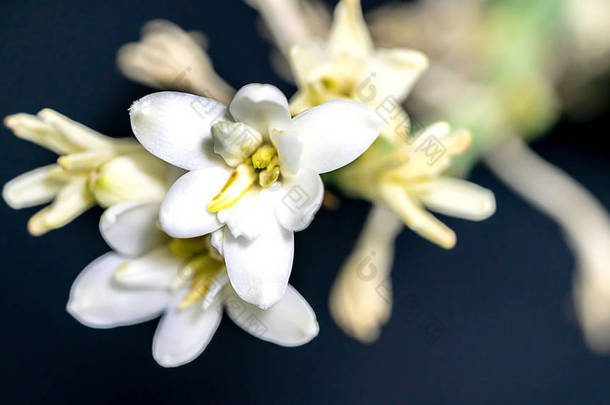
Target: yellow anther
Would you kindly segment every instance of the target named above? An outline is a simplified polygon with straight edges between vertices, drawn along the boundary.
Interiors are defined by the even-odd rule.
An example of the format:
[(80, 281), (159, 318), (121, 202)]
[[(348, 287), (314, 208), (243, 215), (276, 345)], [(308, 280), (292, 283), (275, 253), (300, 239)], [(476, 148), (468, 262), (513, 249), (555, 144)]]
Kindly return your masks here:
[(251, 158), (254, 169), (263, 169), (267, 168), (276, 154), (275, 149), (269, 144), (265, 144), (258, 148), (254, 153)]
[(278, 180), (280, 174), (279, 159), (276, 155), (265, 169), (259, 172), (259, 185), (264, 188), (268, 187)]
[(208, 211), (212, 212), (216, 212), (229, 207), (236, 203), (239, 198), (246, 192), (257, 179), (257, 175), (252, 165), (248, 163), (243, 163), (236, 168), (222, 189), (210, 202), (207, 207)]
[(204, 254), (196, 257), (187, 263), (187, 265), (182, 269), (181, 273), (193, 275), (190, 288), (185, 297), (177, 308), (182, 309), (186, 308), (205, 296), (205, 295), (210, 289), (214, 280), (214, 278), (222, 268), (222, 262), (215, 259), (208, 255)]
[(172, 252), (177, 256), (184, 258), (189, 258), (197, 254), (200, 254), (208, 251), (209, 245), (209, 234), (204, 236), (196, 237), (192, 238), (182, 239), (175, 238), (171, 240), (169, 247)]

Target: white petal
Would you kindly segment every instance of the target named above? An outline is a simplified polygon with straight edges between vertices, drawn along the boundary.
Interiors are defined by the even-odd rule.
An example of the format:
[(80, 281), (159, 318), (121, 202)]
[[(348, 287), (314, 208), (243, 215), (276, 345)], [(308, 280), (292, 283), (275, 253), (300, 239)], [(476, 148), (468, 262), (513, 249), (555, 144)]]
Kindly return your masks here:
[(214, 144), (214, 152), (223, 157), (227, 165), (232, 167), (236, 167), (247, 159), (260, 145), (263, 141), (263, 136), (260, 132), (241, 122), (234, 122), (222, 121), (215, 124), (212, 128), (212, 133)]
[(243, 329), (257, 338), (283, 346), (293, 347), (305, 344), (317, 336), (319, 328), (314, 311), (307, 302), (293, 287), (289, 285), (282, 299), (268, 310), (264, 310), (243, 301), (236, 295), (230, 296), (225, 302), (225, 306), (228, 316)]
[(97, 328), (108, 328), (139, 323), (157, 317), (170, 301), (170, 295), (164, 290), (154, 290), (132, 289), (119, 286), (114, 280), (114, 272), (126, 259), (114, 253), (107, 253), (89, 264), (79, 275), (72, 286), (67, 307), (67, 311), (79, 321), (87, 326)]
[(218, 219), (223, 223), (227, 225), (233, 236), (238, 237), (242, 236), (248, 239), (253, 239), (259, 236), (270, 224), (276, 222), (274, 215), (274, 208), (282, 195), (281, 188), (278, 183), (265, 189), (261, 189), (257, 187), (252, 187), (233, 205), (218, 212)]
[(52, 204), (42, 209), (32, 216), (28, 222), (28, 230), (32, 235), (37, 236), (41, 235), (53, 229), (59, 228), (65, 225), (84, 212), (88, 209), (95, 205), (95, 200), (88, 190), (86, 177), (82, 176), (75, 176), (60, 190)]
[(74, 145), (77, 149), (84, 150), (97, 150), (114, 147), (124, 142), (99, 133), (49, 108), (45, 108), (38, 112), (38, 117), (45, 123), (50, 125), (56, 129), (66, 141)]
[(495, 200), (493, 192), (470, 182), (464, 180), (451, 178), (439, 178), (433, 181), (424, 183), (418, 189), (418, 194), (423, 203), (430, 209), (445, 215), (457, 217), (474, 221), (478, 221), (486, 219), (495, 212)]
[(59, 169), (59, 166), (53, 164), (35, 169), (20, 175), (6, 183), (2, 191), (2, 196), (8, 205), (14, 209), (18, 209), (30, 207), (42, 204), (51, 201), (63, 186), (64, 182), (60, 181), (52, 176), (52, 171)]
[(159, 217), (162, 228), (169, 236), (180, 238), (189, 238), (211, 233), (222, 226), (218, 219), (216, 214), (208, 211), (207, 206), (212, 199), (222, 188), (232, 173), (228, 167), (217, 166), (190, 172), (179, 178), (169, 190), (161, 205)]
[(157, 220), (159, 207), (160, 203), (150, 202), (125, 202), (111, 207), (104, 212), (100, 220), (100, 231), (102, 236), (108, 245), (117, 253), (128, 256), (136, 256), (144, 253), (162, 244), (167, 241), (167, 236), (157, 227)]
[(227, 270), (231, 283), (236, 292), (242, 299), (263, 309), (268, 308), (280, 300), (284, 294), (292, 268), (294, 241), (293, 232), (287, 230), (274, 221), (269, 223), (262, 234), (252, 241), (242, 237), (235, 238), (229, 230), (225, 230), (223, 247)]
[(393, 97), (398, 103), (402, 103), (405, 99), (416, 81), (428, 65), (428, 61), (425, 55), (417, 51), (406, 49), (379, 49), (369, 62), (367, 69), (371, 78), (371, 83), (375, 90), (377, 101), (381, 102), (388, 97)]
[(275, 208), (275, 214), (278, 221), (282, 226), (288, 230), (295, 231), (300, 231), (308, 227), (313, 219), (315, 214), (320, 209), (324, 194), (324, 188), (321, 177), (314, 171), (310, 169), (302, 169), (296, 176), (292, 177), (286, 178), (282, 187), (283, 196), (277, 204)]
[(323, 64), (328, 63), (330, 56), (327, 51), (325, 45), (320, 40), (312, 39), (312, 40), (293, 45), (290, 50), (288, 57), (291, 69), (295, 77), (296, 82), (301, 86), (308, 82), (313, 72)]
[(174, 304), (163, 316), (157, 328), (153, 341), (153, 357), (162, 367), (176, 367), (188, 363), (201, 354), (213, 336), (222, 318), (222, 309), (219, 300), (207, 310), (203, 311), (199, 305), (194, 305), (182, 310), (177, 308), (184, 295), (184, 290), (182, 294), (176, 294)]
[(146, 96), (135, 102), (130, 109), (131, 125), (136, 138), (150, 152), (160, 158), (174, 165), (187, 170), (193, 170), (223, 164), (222, 159), (213, 153), (213, 143), (211, 135), (211, 126), (219, 120), (227, 120), (225, 106), (214, 100), (185, 93), (173, 92), (158, 92)]
[(394, 259), (394, 250), (395, 238), (403, 228), (403, 223), (394, 213), (379, 205), (374, 205), (369, 214), (363, 229), (355, 245), (354, 249), (345, 260), (331, 290), (329, 298), (329, 309), (337, 325), (349, 335), (364, 343), (370, 343), (377, 339), (381, 332), (381, 327), (386, 324), (390, 317), (392, 308), (392, 288), (391, 281), (389, 276)]
[(336, 7), (334, 13), (333, 22), (328, 40), (330, 49), (336, 56), (345, 55), (362, 58), (366, 57), (373, 48), (373, 43), (363, 17), (359, 0), (341, 0)]
[(218, 229), (211, 234), (210, 243), (211, 246), (215, 248), (220, 255), (223, 255), (223, 249), (224, 233), (224, 229)]
[(284, 129), (288, 124), (290, 120), (290, 114), (287, 100), (283, 93), (274, 86), (267, 84), (248, 84), (240, 89), (235, 95), (230, 105), (230, 111), (235, 120), (244, 123), (257, 130), (263, 135), (267, 134), (271, 128)]
[(295, 175), (299, 171), (303, 150), (303, 140), (299, 138), (297, 133), (290, 131), (286, 132), (280, 131), (274, 131), (270, 134), (270, 138), (278, 153), (281, 173), (285, 176)]
[(176, 277), (180, 268), (184, 263), (182, 259), (171, 252), (168, 244), (155, 249), (144, 255), (127, 261), (118, 268), (114, 275), (116, 282), (123, 286), (131, 288), (148, 289), (166, 289), (170, 288)]
[(348, 164), (366, 151), (379, 134), (382, 124), (382, 120), (372, 108), (360, 102), (344, 100), (335, 100), (312, 108), (298, 115), (293, 119), (290, 131), (295, 133), (303, 142), (303, 153), (301, 157), (300, 167), (310, 168), (319, 173), (335, 170)]
[(418, 199), (408, 194), (401, 185), (386, 182), (381, 184), (380, 190), (382, 199), (389, 208), (403, 220), (408, 227), (421, 236), (446, 249), (450, 249), (454, 247), (456, 242), (456, 236), (454, 232), (422, 207)]
[(167, 185), (166, 181), (168, 164), (149, 153), (140, 146), (139, 151), (121, 155), (109, 160), (90, 173), (89, 178), (89, 188), (94, 195), (98, 203), (104, 207), (108, 207), (126, 201), (161, 201), (167, 191)]

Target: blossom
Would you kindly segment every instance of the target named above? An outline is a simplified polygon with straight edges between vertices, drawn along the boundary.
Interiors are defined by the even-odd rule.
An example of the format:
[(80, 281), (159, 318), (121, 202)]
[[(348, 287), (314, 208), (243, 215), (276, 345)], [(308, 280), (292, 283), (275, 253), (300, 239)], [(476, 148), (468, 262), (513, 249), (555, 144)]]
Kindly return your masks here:
[(412, 141), (388, 154), (382, 144), (377, 144), (351, 165), (336, 173), (336, 182), (349, 193), (354, 193), (385, 205), (400, 217), (406, 225), (421, 236), (447, 249), (452, 248), (456, 242), (456, 237), (454, 232), (428, 212), (425, 208), (447, 215), (478, 221), (488, 218), (495, 210), (495, 199), (491, 191), (467, 181), (442, 175), (451, 164), (453, 157), (462, 153), (470, 146), (471, 134), (465, 130), (452, 132), (448, 124), (441, 122), (432, 125), (415, 135)]
[(291, 118), (286, 97), (272, 85), (250, 84), (238, 90), (228, 109), (217, 101), (184, 93), (170, 92), (153, 93), (135, 102), (130, 110), (132, 127), (137, 138), (147, 150), (169, 163), (190, 171), (177, 180), (164, 199), (160, 211), (160, 225), (171, 237), (186, 238), (201, 236), (223, 228), (222, 247), (230, 280), (237, 294), (246, 301), (266, 309), (283, 297), (291, 270), (293, 257), (293, 232), (306, 228), (319, 208), (323, 197), (323, 185), (319, 174), (337, 169), (351, 162), (367, 149), (378, 135), (381, 121), (370, 107), (356, 101), (333, 101), (311, 109)]
[[(291, 99), (291, 112), (296, 113), (329, 100), (340, 99), (352, 99), (364, 102), (376, 108), (389, 100), (399, 105), (404, 100), (415, 82), (428, 65), (427, 58), (420, 52), (405, 48), (385, 49), (375, 49), (362, 15), (359, 0), (342, 0), (336, 7), (332, 26), (327, 41), (316, 38), (294, 45), (291, 49), (289, 59), (299, 90)], [(391, 139), (406, 135), (408, 127), (407, 122), (408, 116), (398, 107), (389, 113), (377, 110), (385, 116), (382, 135)]]
[(28, 222), (28, 231), (36, 236), (63, 226), (97, 203), (105, 207), (127, 200), (160, 200), (167, 189), (165, 178), (167, 174), (168, 165), (146, 152), (135, 140), (127, 138), (110, 138), (92, 130), (50, 109), (43, 109), (36, 115), (21, 113), (5, 117), (4, 124), (17, 136), (40, 145), (60, 155), (56, 163), (38, 168), (16, 177), (4, 186), (2, 196), (9, 206), (15, 209), (36, 206), (53, 200), (52, 204), (36, 213)]
[(94, 328), (109, 328), (140, 323), (162, 315), (153, 340), (153, 357), (163, 367), (175, 367), (192, 361), (206, 348), (221, 321), (223, 309), (237, 325), (260, 339), (284, 346), (297, 346), (307, 343), (318, 334), (318, 326), (314, 313), (303, 297), (290, 286), (282, 299), (272, 308), (265, 311), (242, 301), (229, 285), (222, 258), (212, 245), (210, 235), (189, 239), (171, 239), (156, 227), (159, 203), (128, 202), (112, 206), (103, 216), (100, 222), (101, 233), (113, 250), (90, 263), (78, 276), (71, 289), (67, 311), (81, 323)]
[(117, 64), (122, 73), (127, 77), (135, 81), (160, 89), (188, 91), (196, 94), (205, 95), (221, 101), (230, 101), (235, 91), (215, 71), (205, 49), (207, 41), (202, 33), (195, 31), (186, 32), (171, 22), (164, 20), (151, 20), (142, 27), (142, 37), (139, 42), (124, 44), (117, 53)]

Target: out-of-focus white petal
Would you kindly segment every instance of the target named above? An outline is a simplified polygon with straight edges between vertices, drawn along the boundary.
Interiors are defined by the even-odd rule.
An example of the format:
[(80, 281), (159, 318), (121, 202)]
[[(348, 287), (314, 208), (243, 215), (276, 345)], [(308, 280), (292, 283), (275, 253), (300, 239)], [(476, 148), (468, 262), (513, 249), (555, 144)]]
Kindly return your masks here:
[(314, 311), (307, 302), (292, 286), (288, 285), (286, 292), (280, 301), (266, 311), (245, 302), (233, 292), (225, 302), (226, 312), (231, 319), (244, 330), (257, 338), (283, 346), (292, 347), (302, 345), (310, 341), (318, 334), (319, 328)]
[(35, 169), (20, 175), (6, 183), (2, 191), (2, 197), (9, 206), (14, 209), (18, 209), (30, 207), (42, 204), (51, 201), (60, 190), (64, 183), (60, 181), (52, 176), (52, 170), (59, 170), (59, 166), (53, 164)]
[(28, 223), (28, 231), (35, 236), (39, 236), (53, 229), (59, 228), (65, 225), (84, 212), (88, 209), (95, 205), (95, 200), (88, 190), (86, 177), (75, 177), (60, 190), (52, 204), (44, 208), (31, 217)]
[(300, 231), (306, 228), (310, 224), (321, 205), (324, 194), (324, 188), (321, 177), (314, 171), (310, 169), (302, 169), (296, 176), (292, 177), (286, 178), (282, 187), (283, 196), (276, 205), (275, 210), (275, 214), (278, 221), (285, 229), (292, 231)]
[(213, 153), (213, 143), (211, 135), (211, 126), (219, 120), (227, 120), (225, 106), (215, 100), (179, 92), (158, 92), (146, 96), (135, 102), (130, 109), (131, 124), (135, 136), (148, 151), (160, 158), (174, 165), (187, 170), (194, 170), (221, 164), (223, 159)]
[(391, 280), (389, 276), (394, 258), (394, 246), (395, 238), (403, 226), (402, 221), (392, 212), (380, 205), (375, 205), (371, 210), (354, 249), (344, 262), (337, 278), (332, 288), (329, 300), (329, 308), (334, 320), (344, 332), (364, 343), (370, 343), (377, 339), (381, 332), (381, 328), (390, 318), (392, 306), (392, 289)]
[(405, 99), (416, 81), (428, 65), (428, 61), (425, 55), (420, 52), (408, 49), (379, 49), (370, 60), (367, 67), (368, 72), (367, 76), (371, 75), (371, 82), (375, 89), (377, 101), (381, 102), (387, 97), (393, 97), (397, 103), (402, 103)]
[(111, 207), (104, 212), (100, 220), (100, 231), (102, 236), (108, 245), (117, 253), (128, 256), (136, 256), (144, 253), (168, 241), (167, 236), (158, 228), (157, 223), (158, 212), (160, 204), (155, 202), (125, 202)]
[(139, 151), (118, 156), (104, 163), (89, 175), (89, 188), (101, 206), (108, 207), (126, 201), (161, 201), (167, 190), (166, 180), (168, 164), (152, 155), (140, 147)]
[(446, 249), (454, 248), (456, 241), (456, 237), (454, 232), (449, 228), (429, 213), (414, 200), (401, 186), (391, 183), (383, 183), (380, 188), (382, 198), (386, 205), (400, 217), (410, 229), (417, 233), (421, 236)]
[(171, 252), (169, 245), (164, 245), (153, 250), (144, 255), (137, 258), (125, 261), (117, 270), (114, 275), (115, 279), (119, 284), (130, 288), (151, 289), (168, 289), (176, 277), (181, 266), (184, 264), (182, 259)]
[(418, 184), (417, 191), (419, 197), (426, 207), (433, 211), (441, 213), (445, 215), (457, 217), (474, 221), (478, 221), (486, 219), (495, 212), (495, 200), (493, 192), (489, 190), (467, 181), (454, 178), (442, 177), (435, 180)]
[(142, 36), (140, 41), (123, 45), (117, 53), (117, 65), (124, 75), (131, 79), (159, 89), (173, 89), (208, 96), (219, 101), (228, 103), (234, 91), (229, 85), (222, 80), (214, 70), (210, 59), (204, 49), (206, 41), (205, 35), (201, 32), (193, 31), (186, 32), (171, 22), (157, 19), (148, 22), (142, 28)]
[(295, 133), (303, 142), (303, 153), (301, 158), (300, 167), (310, 168), (319, 173), (335, 170), (350, 163), (363, 153), (379, 135), (382, 121), (373, 108), (359, 102), (348, 100), (335, 100), (312, 108), (298, 115), (293, 119), (290, 131)]
[(99, 150), (107, 148), (113, 148), (125, 142), (132, 142), (126, 138), (121, 140), (109, 137), (95, 131), (79, 123), (74, 121), (59, 113), (49, 108), (45, 108), (38, 112), (38, 117), (47, 124), (53, 126), (64, 139), (79, 150)]
[(335, 56), (345, 55), (362, 58), (366, 57), (373, 48), (373, 43), (363, 17), (360, 4), (360, 0), (341, 0), (338, 4), (335, 9), (333, 21), (328, 42), (330, 49)]
[(225, 230), (223, 246), (225, 260), (230, 281), (237, 294), (244, 300), (261, 308), (266, 309), (279, 301), (284, 294), (292, 268), (294, 241), (294, 236), (292, 232), (285, 229), (275, 221), (267, 224), (263, 233), (253, 240), (242, 237), (234, 237), (228, 229)]
[(314, 39), (303, 43), (294, 45), (290, 50), (289, 58), (291, 69), (295, 77), (297, 83), (301, 86), (308, 82), (308, 78), (311, 77), (312, 73), (316, 69), (323, 63), (327, 63), (329, 56), (323, 43), (320, 41)]
[(67, 305), (67, 311), (80, 322), (87, 326), (97, 328), (108, 328), (144, 322), (158, 316), (161, 312), (170, 302), (170, 296), (165, 290), (151, 290), (126, 288), (117, 284), (114, 279), (114, 272), (126, 259), (114, 253), (107, 253), (89, 264), (79, 275), (72, 286), (69, 301)]
[(214, 305), (204, 311), (199, 305), (193, 305), (185, 309), (178, 309), (177, 307), (184, 297), (184, 291), (180, 294), (176, 294), (175, 301), (163, 316), (157, 328), (153, 341), (153, 356), (157, 363), (164, 367), (176, 367), (187, 363), (193, 360), (203, 352), (213, 336), (222, 318), (222, 308), (218, 299)]
[(68, 141), (54, 126), (42, 120), (39, 116), (23, 113), (17, 113), (5, 117), (4, 121), (4, 125), (12, 131), (17, 137), (37, 144), (58, 154), (73, 153), (83, 150), (82, 149)]
[(164, 231), (171, 236), (179, 238), (190, 238), (210, 233), (221, 227), (221, 222), (217, 219), (217, 215), (208, 211), (207, 206), (215, 195), (221, 190), (231, 174), (231, 170), (225, 166), (216, 166), (187, 173), (178, 179), (170, 189), (162, 203), (159, 214), (160, 223)]
[(264, 135), (268, 133), (271, 128), (284, 129), (288, 124), (290, 120), (290, 114), (287, 100), (283, 93), (274, 86), (267, 84), (259, 84), (255, 83), (244, 86), (236, 93), (229, 107), (231, 114), (237, 121), (242, 122), (255, 129)]

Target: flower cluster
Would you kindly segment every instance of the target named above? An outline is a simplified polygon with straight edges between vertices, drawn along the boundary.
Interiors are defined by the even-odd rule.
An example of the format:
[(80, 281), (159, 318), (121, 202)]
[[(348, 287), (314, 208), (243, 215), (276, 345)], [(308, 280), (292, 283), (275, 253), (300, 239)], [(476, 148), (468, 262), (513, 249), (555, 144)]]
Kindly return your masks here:
[[(202, 33), (188, 33), (168, 22), (156, 20), (145, 26), (141, 41), (125, 45), (118, 53), (119, 68), (130, 78), (163, 90), (179, 90), (192, 92), (160, 91), (134, 101), (129, 111), (134, 140), (105, 137), (48, 109), (35, 116), (20, 113), (6, 118), (5, 124), (17, 135), (61, 154), (56, 164), (37, 169), (14, 179), (5, 186), (3, 197), (14, 209), (56, 200), (32, 218), (28, 228), (35, 236), (62, 226), (96, 203), (107, 208), (100, 221), (100, 232), (112, 251), (91, 262), (74, 281), (66, 310), (80, 322), (94, 328), (118, 327), (161, 317), (153, 342), (153, 356), (161, 366), (174, 367), (191, 361), (205, 349), (225, 312), (240, 327), (261, 339), (284, 346), (304, 345), (319, 333), (313, 308), (289, 283), (294, 255), (294, 232), (306, 230), (324, 201), (324, 182), (350, 195), (368, 200), (374, 205), (358, 245), (344, 266), (331, 293), (331, 312), (340, 327), (363, 342), (374, 340), (391, 313), (391, 285), (387, 279), (393, 260), (393, 242), (403, 225), (445, 249), (456, 244), (456, 234), (426, 210), (476, 221), (486, 219), (496, 210), (492, 192), (447, 173), (455, 157), (467, 151), (473, 139), (467, 130), (453, 130), (442, 121), (413, 132), (410, 118), (401, 105), (429, 62), (424, 54), (407, 48), (383, 49), (374, 46), (357, 0), (340, 0), (329, 30), (313, 28), (323, 26), (320, 10), (304, 12), (291, 0), (283, 4), (289, 12), (279, 12), (281, 2), (252, 1), (276, 35), (298, 89), (290, 99), (271, 84), (249, 84), (235, 91), (213, 70)], [(386, 283), (388, 296), (380, 298), (355, 270), (365, 251), (377, 251), (381, 271), (375, 276)], [(291, 15), (294, 25), (276, 20)], [(322, 31), (326, 40), (313, 36)], [(292, 31), (283, 37), (282, 29)]]

